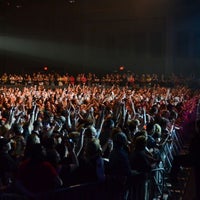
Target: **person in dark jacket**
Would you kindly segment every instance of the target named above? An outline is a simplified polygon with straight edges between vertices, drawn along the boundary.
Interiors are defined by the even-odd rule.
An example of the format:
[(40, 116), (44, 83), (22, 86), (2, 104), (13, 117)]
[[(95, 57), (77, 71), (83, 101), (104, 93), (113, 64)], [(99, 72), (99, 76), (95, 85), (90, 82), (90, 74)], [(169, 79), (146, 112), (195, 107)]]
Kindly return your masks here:
[(11, 149), (11, 144), (10, 140), (2, 137), (1, 139), (0, 137), (0, 187), (2, 188), (6, 188), (14, 181), (17, 170), (17, 164), (14, 159), (10, 156), (9, 152)]

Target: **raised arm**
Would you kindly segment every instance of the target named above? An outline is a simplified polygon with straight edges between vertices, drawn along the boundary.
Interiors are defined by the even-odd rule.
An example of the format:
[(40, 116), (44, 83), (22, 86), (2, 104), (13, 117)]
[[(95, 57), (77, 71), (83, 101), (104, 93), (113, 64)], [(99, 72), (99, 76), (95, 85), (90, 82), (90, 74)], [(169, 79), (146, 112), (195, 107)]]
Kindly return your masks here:
[(97, 120), (97, 124), (96, 122), (95, 126), (97, 133), (96, 138), (99, 138), (100, 134), (102, 130), (103, 122), (104, 124), (105, 111), (105, 107), (102, 107), (99, 112), (99, 118)]

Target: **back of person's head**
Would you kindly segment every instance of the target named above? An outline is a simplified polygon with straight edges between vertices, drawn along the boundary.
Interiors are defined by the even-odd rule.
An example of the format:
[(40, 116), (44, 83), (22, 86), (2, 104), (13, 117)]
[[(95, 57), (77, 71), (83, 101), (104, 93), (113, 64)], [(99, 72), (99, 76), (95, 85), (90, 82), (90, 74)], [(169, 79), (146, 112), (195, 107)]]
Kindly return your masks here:
[(16, 135), (22, 135), (23, 131), (23, 130), (22, 126), (19, 125), (15, 123), (14, 125), (13, 123), (12, 130), (15, 134)]
[(40, 143), (40, 139), (38, 135), (35, 131), (31, 131), (33, 132), (28, 136), (27, 141), (27, 145), (32, 145), (33, 144)]
[(99, 139), (93, 138), (92, 140), (88, 142), (84, 148), (84, 154), (86, 159), (88, 160), (96, 158), (102, 155), (102, 149), (100, 144)]
[(162, 117), (159, 122), (159, 126), (160, 125), (162, 130), (165, 130), (167, 128), (169, 121), (169, 120), (163, 117)]
[(59, 117), (59, 118), (62, 124), (65, 124), (66, 122), (66, 117), (62, 115)]
[(51, 112), (47, 110), (47, 111), (44, 112), (44, 118), (46, 119), (50, 119), (48, 118), (54, 117), (53, 113), (51, 113)]
[(135, 140), (137, 137), (143, 136), (147, 138), (148, 136), (147, 131), (146, 130), (143, 130), (136, 132), (134, 136)]
[(123, 147), (127, 146), (128, 142), (127, 137), (123, 132), (119, 132), (115, 134), (114, 134), (112, 138), (113, 139), (113, 143), (114, 147)]
[(84, 137), (91, 138), (95, 138), (97, 133), (95, 128), (93, 126), (89, 126), (85, 131), (84, 135), (86, 136)]
[(123, 132), (121, 131), (123, 130), (119, 127), (114, 128), (112, 130), (111, 136), (112, 138), (116, 135), (115, 134)]
[(104, 121), (103, 126), (104, 129), (110, 129), (114, 128), (114, 121), (112, 119), (108, 119)]
[(146, 125), (146, 129), (147, 133), (151, 135), (154, 134), (155, 128), (154, 124), (155, 123), (151, 122)]
[(140, 125), (140, 121), (137, 119), (133, 120), (132, 120), (128, 123), (128, 127), (130, 131), (136, 131), (138, 126)]
[(178, 114), (175, 110), (171, 110), (169, 119), (172, 121), (172, 120), (176, 120), (178, 118)]
[(87, 127), (85, 128), (92, 126), (94, 123), (95, 122), (91, 119), (84, 119), (82, 122), (84, 127)]
[(134, 146), (136, 151), (139, 151), (144, 150), (147, 144), (147, 140), (145, 136), (140, 136), (136, 138), (135, 142), (135, 146)]
[(165, 109), (161, 111), (161, 116), (168, 119), (170, 118), (170, 112), (166, 109)]
[(41, 121), (40, 120), (36, 120), (33, 124), (35, 130), (37, 130), (42, 129), (43, 125)]
[(153, 105), (150, 110), (150, 112), (149, 110), (150, 115), (156, 115), (158, 112), (158, 107), (155, 105)]
[(154, 132), (153, 137), (156, 138), (160, 138), (162, 134), (161, 126), (160, 125), (156, 123), (155, 125), (154, 123)]

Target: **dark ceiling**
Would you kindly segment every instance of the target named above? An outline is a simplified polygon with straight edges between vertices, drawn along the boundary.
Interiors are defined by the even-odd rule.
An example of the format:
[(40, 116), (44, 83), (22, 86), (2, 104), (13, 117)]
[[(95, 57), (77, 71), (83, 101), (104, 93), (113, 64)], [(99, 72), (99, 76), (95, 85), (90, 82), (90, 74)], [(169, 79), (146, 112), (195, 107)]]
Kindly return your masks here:
[(198, 12), (199, 8), (199, 1), (197, 0), (139, 0), (0, 0), (1, 15), (11, 16), (15, 15), (19, 16), (30, 15), (34, 16), (39, 15), (44, 15), (50, 12), (54, 16), (62, 16), (62, 15), (70, 17), (68, 20), (85, 18), (90, 20), (95, 19), (124, 18), (122, 17), (130, 18), (137, 17), (135, 18), (148, 17), (160, 17), (173, 15), (177, 16), (186, 15), (190, 13)]
[[(166, 46), (166, 24), (170, 21), (184, 21), (183, 18), (187, 19), (192, 18), (199, 13), (200, 1), (196, 0), (0, 0), (0, 36), (6, 36), (3, 38), (2, 53), (0, 50), (0, 61), (4, 64), (6, 71), (8, 66), (17, 65), (22, 65), (23, 61), (28, 61), (24, 65), (32, 66), (46, 64), (54, 66), (60, 66), (73, 65), (82, 66), (84, 70), (86, 66), (99, 66), (106, 66), (115, 66), (123, 64), (127, 61), (127, 65), (138, 66), (139, 71), (141, 66), (145, 67), (148, 65), (153, 67), (163, 65), (166, 59), (170, 59), (170, 55), (165, 54)], [(152, 51), (154, 51), (158, 59), (151, 58)], [(192, 23), (188, 20), (187, 27)], [(157, 68), (156, 71), (163, 71)], [(142, 59), (146, 56), (147, 59)], [(147, 38), (153, 38), (152, 40)]]

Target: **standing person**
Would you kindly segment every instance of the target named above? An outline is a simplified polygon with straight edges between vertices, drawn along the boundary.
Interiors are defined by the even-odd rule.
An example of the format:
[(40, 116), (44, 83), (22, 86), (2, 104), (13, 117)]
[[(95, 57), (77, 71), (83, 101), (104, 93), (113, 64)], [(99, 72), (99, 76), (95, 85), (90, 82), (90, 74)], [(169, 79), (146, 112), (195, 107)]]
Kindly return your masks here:
[(136, 183), (132, 186), (131, 195), (131, 199), (136, 200), (142, 200), (146, 199), (147, 191), (146, 184), (149, 179), (151, 170), (153, 168), (153, 164), (155, 164), (151, 161), (154, 159), (150, 159), (150, 155), (149, 154), (146, 150), (147, 144), (147, 137), (145, 136), (138, 136), (136, 139), (133, 152), (131, 152), (130, 161), (132, 169), (140, 173), (139, 174), (137, 177), (137, 181), (134, 182)]
[(79, 161), (80, 165), (76, 173), (78, 183), (100, 182), (104, 182), (105, 180), (104, 165), (104, 161), (102, 157), (102, 151), (100, 143), (98, 139), (96, 138), (94, 138), (89, 141), (88, 141), (83, 148), (83, 154), (82, 158), (79, 158)]
[(115, 133), (112, 138), (113, 140), (113, 149), (110, 154), (109, 159), (109, 165), (108, 169), (111, 180), (111, 188), (114, 192), (113, 193), (114, 197), (111, 198), (121, 200), (126, 200), (128, 196), (128, 192), (131, 184), (132, 184), (133, 174), (130, 163), (129, 158), (129, 154), (127, 150), (127, 146), (128, 142), (126, 135), (122, 132), (118, 131), (120, 132)]
[(46, 192), (53, 190), (62, 185), (62, 182), (58, 175), (58, 174), (55, 168), (49, 162), (45, 161), (45, 150), (41, 144), (34, 144), (31, 146), (30, 157), (23, 161), (19, 167), (18, 175), (17, 180), (17, 185), (20, 190), (25, 194), (31, 196), (31, 195)]
[(17, 165), (13, 158), (10, 156), (9, 152), (11, 149), (11, 147), (10, 140), (7, 139), (2, 137), (1, 139), (0, 137), (0, 188), (6, 188), (14, 181), (17, 170)]
[(114, 127), (114, 121), (112, 119), (108, 119), (104, 121), (102, 130), (99, 137), (100, 143), (102, 147), (102, 151), (103, 155), (104, 158), (108, 158), (112, 149), (112, 131)]

